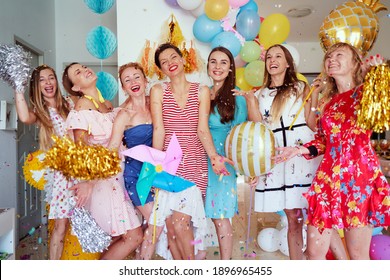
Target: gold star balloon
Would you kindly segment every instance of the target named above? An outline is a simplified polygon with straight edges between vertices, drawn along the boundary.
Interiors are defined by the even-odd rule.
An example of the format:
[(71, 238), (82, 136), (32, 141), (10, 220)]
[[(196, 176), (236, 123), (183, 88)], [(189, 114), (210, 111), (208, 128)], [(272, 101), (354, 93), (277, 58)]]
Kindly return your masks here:
[(357, 48), (363, 56), (372, 48), (377, 36), (379, 29), (378, 19), (376, 13), (377, 13), (388, 8), (379, 2), (379, 0), (356, 0), (343, 3), (335, 9), (330, 12), (323, 22), (319, 32), (320, 44), (325, 51), (332, 45), (339, 42), (343, 42), (348, 43)]

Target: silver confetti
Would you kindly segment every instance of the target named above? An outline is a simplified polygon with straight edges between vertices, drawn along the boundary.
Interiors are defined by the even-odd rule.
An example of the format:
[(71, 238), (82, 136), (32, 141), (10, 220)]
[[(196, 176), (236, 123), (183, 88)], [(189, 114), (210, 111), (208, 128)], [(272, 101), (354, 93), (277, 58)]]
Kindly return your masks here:
[(32, 58), (29, 52), (26, 52), (21, 46), (13, 44), (6, 45), (4, 44), (0, 44), (0, 79), (8, 84), (15, 90), (19, 92), (23, 92), (28, 82), (32, 68), (30, 62)]
[(111, 240), (111, 236), (104, 231), (102, 229), (96, 222), (91, 215), (89, 211), (83, 207), (81, 208), (74, 208), (71, 218), (72, 229), (78, 239), (83, 251), (85, 252), (92, 253), (102, 252), (107, 249), (110, 244)]

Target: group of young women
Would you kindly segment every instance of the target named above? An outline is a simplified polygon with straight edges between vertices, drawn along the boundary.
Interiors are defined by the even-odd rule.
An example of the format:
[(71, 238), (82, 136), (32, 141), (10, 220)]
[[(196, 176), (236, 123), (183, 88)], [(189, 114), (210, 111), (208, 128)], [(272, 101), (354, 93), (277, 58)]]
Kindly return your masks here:
[[(302, 229), (305, 222), (302, 210), (307, 209), (308, 225), (307, 258), (312, 259), (324, 259), (329, 247), (338, 258), (347, 258), (337, 229), (345, 229), (345, 238), (350, 259), (368, 259), (372, 225), (389, 225), (390, 188), (379, 167), (378, 161), (370, 145), (370, 132), (356, 126), (356, 111), (361, 93), (362, 79), (360, 57), (354, 48), (347, 44), (337, 44), (329, 49), (325, 56), (322, 77), (314, 82), (310, 99), (308, 85), (298, 79), (292, 56), (282, 45), (270, 46), (265, 57), (266, 71), (262, 88), (257, 91), (242, 92), (235, 88), (235, 70), (234, 57), (224, 46), (213, 49), (208, 57), (207, 72), (213, 83), (211, 87), (188, 81), (184, 71), (185, 62), (180, 50), (170, 43), (164, 43), (155, 50), (155, 64), (167, 78), (166, 82), (154, 85), (150, 91), (150, 97), (146, 95), (147, 79), (139, 63), (129, 63), (120, 67), (119, 76), (122, 88), (129, 97), (118, 109), (103, 98), (96, 86), (97, 77), (92, 70), (78, 63), (72, 63), (65, 68), (62, 79), (64, 88), (74, 99), (65, 99), (61, 94), (54, 70), (44, 64), (33, 71), (30, 86), (30, 109), (21, 91), (15, 93), (17, 111), (21, 122), (40, 124), (40, 147), (45, 150), (51, 146), (50, 135), (67, 136), (90, 145), (97, 144), (120, 151), (142, 144), (165, 151), (172, 136), (176, 135), (183, 153), (176, 175), (192, 182), (192, 186), (180, 192), (154, 191), (149, 192), (145, 205), (141, 203), (135, 187), (143, 163), (128, 157), (123, 159), (122, 172), (107, 180), (69, 181), (56, 171), (47, 192), (47, 201), (50, 206), (49, 218), (56, 220), (50, 243), (50, 259), (60, 259), (66, 227), (73, 207), (86, 207), (102, 229), (113, 237), (111, 245), (101, 255), (101, 259), (124, 259), (136, 249), (138, 259), (151, 259), (156, 251), (161, 251), (165, 258), (186, 259), (206, 259), (207, 218), (211, 218), (216, 229), (221, 259), (232, 259), (233, 229), (231, 220), (238, 211), (236, 173), (230, 160), (225, 157), (224, 148), (225, 139), (233, 126), (247, 120), (262, 122), (274, 131), (280, 152), (274, 159), (277, 164), (270, 172), (253, 180), (251, 184), (256, 186), (255, 212), (285, 211), (288, 219), (288, 245), (291, 259), (304, 259)], [(325, 94), (320, 106), (319, 92)], [(302, 105), (305, 109), (299, 114)]]

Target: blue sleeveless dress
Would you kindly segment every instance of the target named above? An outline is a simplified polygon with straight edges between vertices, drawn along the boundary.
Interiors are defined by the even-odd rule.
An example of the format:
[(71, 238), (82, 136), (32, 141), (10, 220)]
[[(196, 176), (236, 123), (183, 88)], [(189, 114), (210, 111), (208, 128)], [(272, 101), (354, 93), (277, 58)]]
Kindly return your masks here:
[[(136, 206), (141, 206), (140, 200), (136, 190), (136, 185), (140, 172), (142, 168), (143, 162), (134, 159), (129, 157), (125, 157), (125, 166), (124, 175), (125, 187), (135, 207)], [(130, 128), (124, 131), (124, 137), (123, 142), (127, 148), (131, 148), (135, 146), (143, 144), (152, 147), (152, 142), (153, 128), (152, 124), (142, 124)], [(153, 194), (154, 193), (150, 192), (145, 203), (145, 204), (153, 201)]]

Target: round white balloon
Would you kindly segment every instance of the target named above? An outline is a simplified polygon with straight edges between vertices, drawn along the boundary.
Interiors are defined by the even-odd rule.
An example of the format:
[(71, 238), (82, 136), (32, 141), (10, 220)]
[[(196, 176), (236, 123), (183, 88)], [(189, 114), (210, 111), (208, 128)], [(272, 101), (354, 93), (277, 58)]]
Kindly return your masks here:
[(282, 44), (282, 46), (286, 47), (289, 51), (292, 56), (296, 67), (300, 66), (299, 65), (300, 59), (300, 55), (298, 51), (294, 46), (287, 44)]
[(283, 227), (279, 232), (279, 244), (278, 248), (284, 255), (289, 256), (289, 250), (288, 241), (287, 237), (288, 227)]
[(258, 244), (263, 251), (270, 252), (275, 252), (278, 250), (279, 246), (279, 232), (277, 229), (273, 228), (265, 228), (259, 232), (257, 239)]
[(198, 17), (205, 13), (205, 2), (206, 1), (202, 0), (201, 4), (197, 8), (190, 11), (193, 16)]
[(197, 8), (201, 5), (202, 1), (203, 0), (177, 0), (178, 5), (183, 9), (186, 10), (190, 11), (193, 10)]

